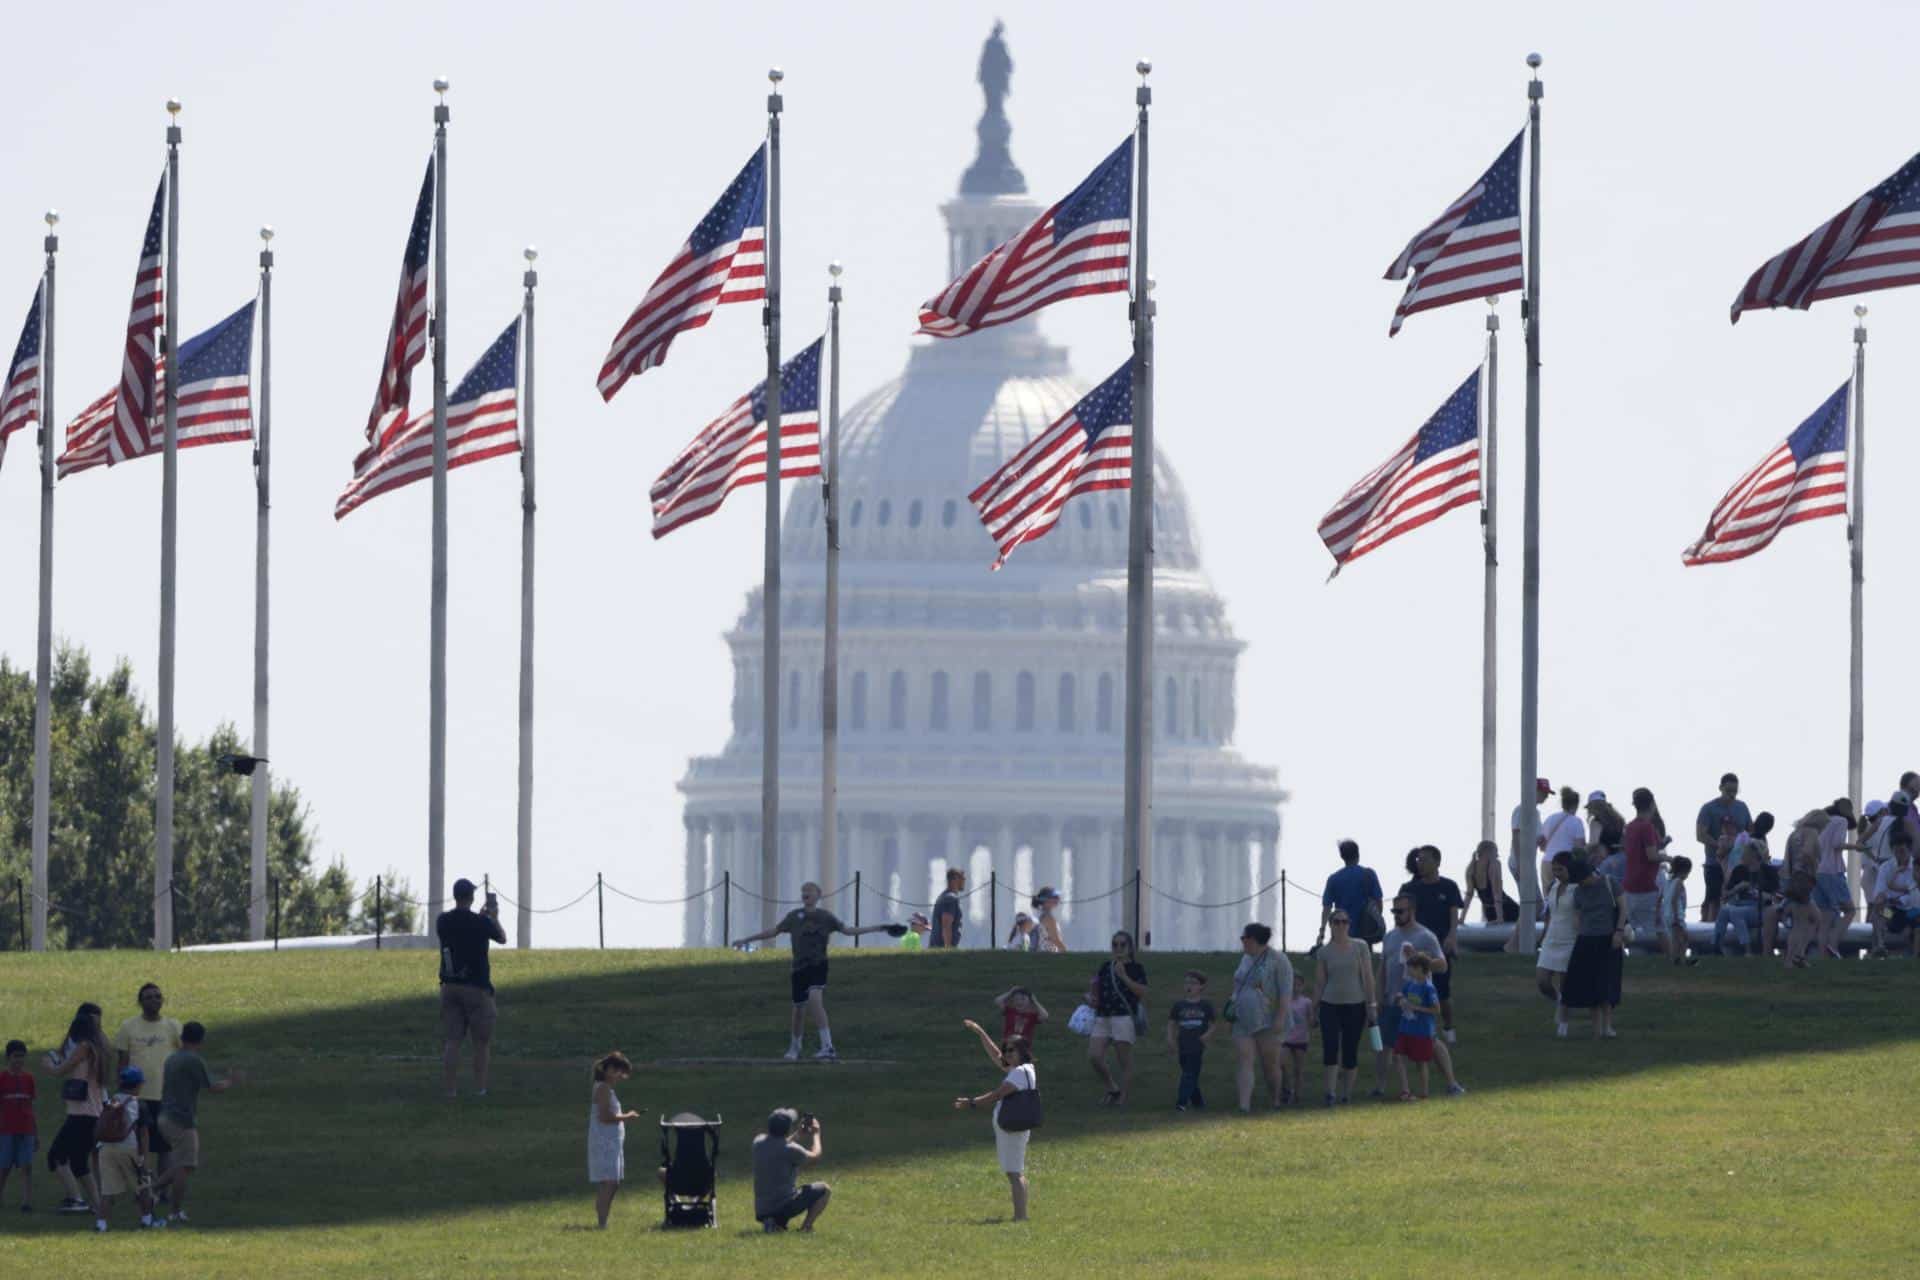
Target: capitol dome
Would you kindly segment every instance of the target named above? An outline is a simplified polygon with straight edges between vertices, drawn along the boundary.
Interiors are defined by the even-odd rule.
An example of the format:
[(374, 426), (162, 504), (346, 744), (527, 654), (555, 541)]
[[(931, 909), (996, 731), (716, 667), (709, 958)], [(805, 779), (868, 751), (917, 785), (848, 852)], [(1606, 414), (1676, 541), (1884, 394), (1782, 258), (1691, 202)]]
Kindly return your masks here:
[[(911, 349), (902, 375), (847, 407), (840, 419), (839, 816), (835, 882), (862, 877), (862, 921), (899, 917), (935, 896), (950, 864), (970, 872), (966, 946), (980, 945), (994, 920), (1003, 941), (1014, 912), (1040, 884), (1059, 887), (1069, 944), (1098, 947), (1131, 907), (1121, 863), (1127, 493), (1107, 492), (1073, 498), (1049, 535), (1020, 547), (1001, 571), (989, 571), (996, 553), (966, 495), (1092, 389), (1031, 317), (956, 340), (927, 340)], [(1208, 913), (1179, 904), (1239, 900), (1276, 877), (1281, 792), (1273, 769), (1248, 763), (1232, 748), (1239, 642), (1206, 575), (1183, 489), (1163, 453), (1156, 459), (1153, 846), (1146, 906), (1155, 946), (1223, 946), (1247, 918), (1272, 918), (1271, 900)], [(821, 486), (792, 485), (782, 528), (781, 899), (793, 899), (802, 880), (821, 878), (821, 730), (826, 534)], [(688, 893), (731, 873), (734, 884), (759, 891), (761, 594), (756, 586), (729, 638), (735, 673), (731, 738), (717, 755), (694, 758), (684, 779)], [(980, 154), (943, 210), (955, 276), (1040, 214), (1006, 148), (1009, 131), (990, 84)], [(711, 897), (688, 904), (684, 938), (689, 945), (722, 945), (720, 912)], [(982, 59), (1010, 69), (996, 31)], [(852, 921), (851, 888), (826, 904)], [(749, 897), (734, 904), (734, 921), (759, 919)], [(984, 889), (997, 877), (997, 912)]]

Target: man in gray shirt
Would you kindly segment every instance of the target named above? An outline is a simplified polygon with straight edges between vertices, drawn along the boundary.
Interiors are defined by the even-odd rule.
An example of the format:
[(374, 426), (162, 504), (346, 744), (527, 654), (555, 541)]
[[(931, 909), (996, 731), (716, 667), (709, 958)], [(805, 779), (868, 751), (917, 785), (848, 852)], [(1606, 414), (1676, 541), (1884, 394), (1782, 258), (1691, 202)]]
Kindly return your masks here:
[[(1399, 997), (1406, 979), (1405, 962), (1415, 951), (1428, 957), (1435, 973), (1447, 972), (1449, 965), (1439, 938), (1431, 931), (1414, 921), (1412, 898), (1402, 893), (1392, 902), (1392, 925), (1383, 939), (1380, 958), (1379, 1015), (1378, 1027), (1382, 1047), (1376, 1054), (1376, 1084), (1372, 1095), (1377, 1098), (1384, 1097), (1387, 1068), (1398, 1033)], [(1447, 1079), (1449, 1096), (1458, 1096), (1467, 1092), (1455, 1077), (1447, 1044), (1443, 1037), (1434, 1037), (1435, 1057)]]
[(819, 1121), (811, 1116), (803, 1118), (790, 1108), (779, 1108), (769, 1115), (765, 1133), (755, 1138), (752, 1145), (755, 1203), (754, 1215), (768, 1233), (787, 1230), (790, 1221), (804, 1213), (803, 1232), (810, 1232), (827, 1206), (831, 1194), (829, 1185), (817, 1181), (797, 1188), (795, 1172), (799, 1167), (817, 1162), (822, 1152)]

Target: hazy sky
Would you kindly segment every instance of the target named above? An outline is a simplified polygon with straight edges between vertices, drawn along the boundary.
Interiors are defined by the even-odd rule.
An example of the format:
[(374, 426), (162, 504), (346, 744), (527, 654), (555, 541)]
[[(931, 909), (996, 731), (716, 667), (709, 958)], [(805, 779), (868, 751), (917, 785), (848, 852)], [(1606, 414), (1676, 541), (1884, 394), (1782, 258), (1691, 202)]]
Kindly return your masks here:
[[(1751, 270), (1897, 168), (1912, 153), (1910, 61), (1920, 15), (1898, 5), (1854, 5), (1846, 23), (1806, 23), (1802, 6), (1617, 5), (1577, 15), (1528, 6), (1104, 6), (946, 5), (186, 5), (163, 21), (119, 22), (71, 5), (17, 15), (8, 127), (0, 136), (0, 331), (9, 348), (35, 284), (43, 209), (62, 210), (58, 407), (62, 422), (114, 381), (138, 239), (163, 154), (164, 98), (183, 98), (182, 337), (228, 314), (254, 291), (258, 224), (276, 225), (274, 764), (310, 801), (322, 849), (364, 877), (393, 864), (424, 890), (428, 486), (332, 521), (370, 404), (410, 208), (431, 143), (432, 76), (451, 75), (450, 365), (456, 380), (518, 308), (522, 245), (541, 246), (538, 898), (561, 903), (595, 873), (646, 897), (679, 893), (682, 844), (676, 778), (726, 739), (730, 670), (721, 641), (760, 570), (758, 504), (742, 502), (665, 544), (650, 541), (645, 487), (688, 437), (760, 375), (755, 309), (728, 308), (606, 407), (593, 378), (617, 324), (760, 138), (768, 65), (785, 67), (786, 333), (804, 343), (823, 316), (826, 261), (847, 261), (845, 387), (854, 396), (899, 371), (918, 302), (944, 283), (945, 242), (936, 210), (973, 154), (978, 45), (1001, 15), (1013, 57), (1013, 152), (1040, 201), (1059, 197), (1131, 128), (1135, 57), (1155, 60), (1153, 267), (1159, 282), (1158, 440), (1186, 482), (1210, 572), (1242, 637), (1237, 745), (1282, 772), (1284, 865), (1317, 880), (1348, 833), (1382, 866), (1413, 842), (1437, 842), (1457, 871), (1478, 828), (1480, 559), (1473, 513), (1460, 511), (1356, 564), (1331, 585), (1314, 524), (1347, 486), (1404, 440), (1482, 356), (1483, 304), (1426, 312), (1386, 338), (1399, 287), (1379, 278), (1405, 239), (1476, 178), (1525, 119), (1526, 52), (1545, 53), (1542, 771), (1581, 788), (1651, 786), (1680, 826), (1728, 767), (1784, 822), (1845, 789), (1848, 574), (1841, 521), (1792, 529), (1758, 559), (1689, 570), (1678, 559), (1723, 490), (1848, 376), (1852, 318), (1846, 301), (1727, 323), (1727, 307)], [(449, 876), (513, 869), (518, 557), (517, 468), (493, 462), (453, 477)], [(1920, 518), (1885, 478), (1915, 473), (1920, 364), (1887, 356), (1920, 345), (1920, 296), (1871, 295), (1868, 793), (1916, 762), (1895, 729), (1920, 709), (1894, 655), (1920, 617), (1903, 562)], [(251, 717), (252, 491), (244, 446), (182, 456), (178, 716), (187, 737)], [(151, 461), (82, 475), (58, 489), (55, 630), (106, 660), (127, 654), (150, 697), (156, 661), (159, 466)], [(1502, 814), (1515, 802), (1522, 367), (1517, 307), (1507, 299), (1502, 366)], [(0, 652), (32, 665), (37, 494), (30, 439), (17, 438), (0, 479)], [(1085, 299), (1041, 318), (1091, 378), (1125, 353), (1124, 307)], [(679, 916), (609, 899), (609, 941), (666, 942)], [(542, 943), (589, 936), (585, 906), (542, 925)]]

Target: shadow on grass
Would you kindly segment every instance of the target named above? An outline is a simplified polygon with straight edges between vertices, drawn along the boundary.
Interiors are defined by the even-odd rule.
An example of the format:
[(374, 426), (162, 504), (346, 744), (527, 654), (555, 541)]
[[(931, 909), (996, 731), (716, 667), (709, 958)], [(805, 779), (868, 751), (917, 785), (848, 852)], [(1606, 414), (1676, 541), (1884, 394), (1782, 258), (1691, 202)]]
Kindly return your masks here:
[[(495, 959), (501, 1009), (490, 1097), (444, 1100), (437, 1071), (438, 1009), (432, 956), (357, 954), (310, 971), (295, 957), (252, 958), (286, 989), (322, 973), (328, 986), (281, 1012), (269, 996), (248, 1007), (169, 1010), (209, 1022), (213, 1065), (244, 1063), (253, 1078), (247, 1089), (202, 1102), (208, 1171), (196, 1180), (196, 1199), (215, 1200), (222, 1229), (399, 1221), (573, 1199), (590, 1213), (583, 1149), (592, 1057), (617, 1046), (644, 1065), (620, 1088), (623, 1103), (647, 1113), (629, 1126), (628, 1179), (616, 1211), (624, 1218), (657, 1214), (657, 1116), (686, 1109), (722, 1116), (722, 1221), (741, 1222), (751, 1195), (749, 1145), (769, 1108), (786, 1104), (821, 1114), (827, 1158), (803, 1177), (835, 1181), (962, 1152), (997, 1180), (986, 1116), (955, 1116), (954, 1096), (990, 1090), (999, 1076), (960, 1021), (968, 1016), (997, 1031), (991, 996), (1015, 984), (1030, 985), (1052, 1014), (1036, 1045), (1048, 1117), (1037, 1147), (1179, 1127), (1313, 1124), (1322, 1111), (1243, 1118), (1232, 1113), (1234, 1051), (1223, 1027), (1203, 1072), (1215, 1111), (1181, 1116), (1171, 1109), (1177, 1068), (1162, 1039), (1172, 976), (1194, 967), (1210, 972), (1217, 1001), (1237, 957), (1210, 953), (1154, 953), (1144, 957), (1154, 981), (1150, 1035), (1136, 1051), (1134, 1098), (1126, 1109), (1102, 1108), (1083, 1042), (1063, 1028), (1097, 957), (837, 951), (828, 999), (838, 1048), (852, 1056), (899, 1063), (850, 1071), (780, 1063), (790, 1010), (785, 955), (506, 952)], [(1618, 1041), (1555, 1040), (1551, 1006), (1534, 991), (1531, 967), (1521, 958), (1466, 956), (1456, 977), (1457, 1069), (1473, 1095), (1449, 1106), (1474, 1107), (1493, 1095), (1679, 1067), (1722, 1068), (1791, 1051), (1869, 1049), (1916, 1039), (1910, 1011), (1920, 990), (1920, 966), (1846, 961), (1795, 974), (1759, 961), (1708, 961), (1688, 971), (1637, 958), (1630, 962)], [(230, 957), (168, 957), (178, 985), (195, 964), (236, 964)], [(1309, 1053), (1308, 1096), (1319, 1097), (1319, 1035)], [(683, 1059), (765, 1059), (753, 1064), (645, 1065)], [(348, 1003), (357, 974), (369, 999)], [(218, 992), (221, 974), (207, 972), (207, 995)], [(153, 964), (128, 954), (128, 974)], [(1363, 1054), (1361, 1093), (1372, 1076)]]

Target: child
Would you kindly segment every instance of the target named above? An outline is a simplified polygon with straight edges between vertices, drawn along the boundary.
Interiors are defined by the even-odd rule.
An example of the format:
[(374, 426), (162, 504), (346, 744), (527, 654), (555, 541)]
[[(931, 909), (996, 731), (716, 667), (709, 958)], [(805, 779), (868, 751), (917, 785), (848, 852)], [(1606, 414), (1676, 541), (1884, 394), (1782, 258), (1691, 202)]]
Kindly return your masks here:
[(1017, 913), (1006, 942), (1006, 949), (1023, 952), (1032, 952), (1038, 949), (1039, 937), (1035, 922), (1031, 916), (1023, 911)]
[(19, 1169), (22, 1181), (21, 1212), (31, 1212), (32, 1157), (37, 1149), (37, 1129), (34, 1113), (36, 1086), (27, 1064), (27, 1047), (21, 1040), (13, 1039), (5, 1045), (5, 1070), (0, 1072), (0, 1196), (14, 1168)]
[(612, 1086), (630, 1078), (633, 1070), (631, 1061), (621, 1052), (613, 1050), (595, 1063), (592, 1076), (594, 1082), (590, 1107), (588, 1137), (589, 1180), (597, 1184), (595, 1204), (599, 1229), (605, 1229), (613, 1200), (624, 1177), (624, 1125), (626, 1121), (640, 1119), (639, 1111), (623, 1111)]
[(100, 1209), (94, 1230), (105, 1233), (116, 1197), (133, 1193), (140, 1211), (140, 1224), (144, 1229), (165, 1227), (165, 1218), (155, 1218), (152, 1188), (145, 1175), (149, 1152), (148, 1129), (141, 1121), (142, 1103), (138, 1097), (146, 1076), (140, 1067), (129, 1065), (118, 1073), (119, 1091), (107, 1098), (97, 1130)]
[(1671, 860), (1671, 874), (1661, 893), (1658, 912), (1658, 921), (1666, 954), (1674, 964), (1698, 965), (1698, 959), (1687, 955), (1688, 943), (1686, 931), (1687, 895), (1685, 883), (1692, 866), (1691, 860), (1684, 856), (1677, 856)]
[(1184, 1112), (1191, 1108), (1199, 1110), (1205, 1106), (1199, 1080), (1204, 1051), (1212, 1036), (1216, 1017), (1215, 1009), (1205, 997), (1207, 977), (1197, 970), (1188, 970), (1184, 976), (1183, 988), (1184, 996), (1170, 1005), (1166, 1033), (1168, 1048), (1177, 1056), (1180, 1074), (1176, 1097), (1176, 1111)]
[(1296, 985), (1290, 1004), (1290, 1018), (1287, 1031), (1282, 1041), (1283, 1105), (1289, 1102), (1304, 1106), (1306, 1099), (1303, 1083), (1307, 1052), (1310, 1044), (1310, 1025), (1315, 1012), (1315, 1003), (1303, 983)]
[(1003, 1013), (1003, 1026), (1002, 1043), (1017, 1036), (1032, 1045), (1038, 1025), (1048, 1019), (1049, 1014), (1026, 987), (1016, 986), (994, 998), (994, 1003)]
[(1421, 1084), (1419, 1099), (1428, 1098), (1430, 1065), (1434, 1055), (1434, 1030), (1439, 998), (1437, 990), (1430, 980), (1432, 960), (1417, 951), (1406, 962), (1407, 978), (1395, 1000), (1400, 1010), (1394, 1056), (1402, 1086), (1401, 1101), (1413, 1101), (1417, 1097), (1410, 1090), (1406, 1062), (1411, 1061), (1419, 1063)]

